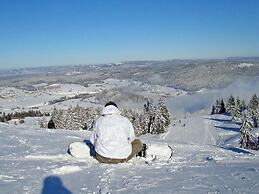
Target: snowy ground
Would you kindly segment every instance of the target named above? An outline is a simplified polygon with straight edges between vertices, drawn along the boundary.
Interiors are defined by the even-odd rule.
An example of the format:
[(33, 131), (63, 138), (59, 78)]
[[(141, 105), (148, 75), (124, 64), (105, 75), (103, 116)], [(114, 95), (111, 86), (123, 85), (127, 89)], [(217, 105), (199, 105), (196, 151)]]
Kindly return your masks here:
[[(66, 109), (70, 106), (75, 106), (78, 104), (82, 107), (87, 107), (92, 106), (94, 107), (99, 105), (96, 101), (94, 97), (90, 97), (94, 94), (100, 93), (106, 90), (121, 89), (121, 90), (130, 92), (146, 98), (158, 98), (162, 96), (182, 96), (188, 94), (185, 91), (164, 86), (158, 85), (150, 85), (135, 81), (127, 80), (109, 79), (105, 79), (102, 83), (98, 83), (90, 84), (86, 87), (78, 84), (61, 84), (57, 83), (49, 85), (46, 83), (37, 84), (33, 85), (35, 91), (29, 91), (25, 89), (16, 88), (12, 87), (0, 87), (0, 112), (6, 112), (6, 113), (18, 111), (24, 111), (29, 110), (34, 108), (39, 109), (45, 111), (53, 110), (54, 106), (59, 109)], [(78, 98), (78, 99), (69, 99), (81, 94), (88, 94), (89, 97), (85, 99)], [(58, 100), (65, 97), (68, 99), (54, 104), (49, 104), (49, 101)], [(131, 98), (129, 95), (129, 99)]]
[(39, 129), (32, 120), (26, 120), (25, 124), (15, 125), (1, 123), (0, 126), (0, 193), (6, 194), (21, 193), (67, 193), (152, 193), (156, 194), (161, 193), (258, 193), (259, 189), (259, 152), (240, 149), (238, 146), (238, 124), (232, 123), (227, 116), (219, 115), (214, 116), (196, 116), (185, 119), (173, 121), (172, 125), (167, 133), (158, 136), (148, 135), (139, 137), (143, 142), (166, 142), (172, 146), (174, 150), (174, 155), (172, 161), (155, 161), (149, 164), (145, 163), (144, 159), (136, 158), (128, 163), (115, 165), (101, 164), (97, 163), (94, 159), (75, 159), (66, 153), (67, 147), (71, 142), (78, 141), (83, 141), (89, 138), (90, 133), (83, 131), (74, 131)]

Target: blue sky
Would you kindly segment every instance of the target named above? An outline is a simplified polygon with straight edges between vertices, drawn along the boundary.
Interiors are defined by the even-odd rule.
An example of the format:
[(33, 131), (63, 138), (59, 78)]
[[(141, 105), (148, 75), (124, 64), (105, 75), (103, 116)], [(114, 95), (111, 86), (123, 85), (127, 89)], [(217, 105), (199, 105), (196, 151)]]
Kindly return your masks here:
[(143, 60), (185, 58), (219, 58), (231, 56), (259, 56), (259, 1), (255, 0), (101, 0), (0, 0), (0, 69), (23, 67), (32, 67), (48, 65), (61, 65), (117, 62), (127, 60)]

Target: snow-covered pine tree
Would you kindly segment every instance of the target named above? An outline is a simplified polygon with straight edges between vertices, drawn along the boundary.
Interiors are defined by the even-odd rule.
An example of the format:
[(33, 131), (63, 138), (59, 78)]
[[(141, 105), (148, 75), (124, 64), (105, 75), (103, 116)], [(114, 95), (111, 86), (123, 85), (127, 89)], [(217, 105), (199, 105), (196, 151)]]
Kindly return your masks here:
[(235, 102), (235, 107), (234, 112), (232, 118), (234, 121), (241, 121), (242, 119), (242, 111), (241, 102), (239, 97), (236, 97)]
[(89, 108), (81, 108), (82, 110), (80, 114), (80, 119), (82, 123), (83, 127), (83, 130), (92, 130), (93, 128), (93, 124), (94, 124), (92, 120), (92, 114), (96, 114), (94, 113), (94, 109), (92, 108), (87, 107)]
[(154, 121), (155, 126), (153, 132), (152, 130), (152, 134), (157, 134), (164, 133), (166, 131), (163, 121), (161, 114), (157, 114), (159, 115), (156, 115), (155, 122)]
[(132, 111), (125, 108), (122, 110), (122, 115), (126, 117), (133, 123), (134, 119), (132, 112)]
[(153, 129), (152, 133), (155, 134), (163, 133), (167, 130), (166, 129), (170, 124), (171, 123), (170, 118), (170, 114), (163, 100), (164, 99), (159, 99), (158, 103), (157, 104), (154, 109), (155, 113), (153, 127)]
[(143, 128), (141, 128), (140, 122), (138, 118), (138, 111), (136, 110), (132, 111), (134, 110), (126, 109), (126, 108), (122, 111), (122, 115), (128, 118), (132, 124), (134, 128), (134, 131), (136, 136), (139, 136), (146, 133), (143, 132)]
[(73, 130), (73, 119), (72, 121), (73, 115), (73, 111), (71, 105), (68, 109), (63, 111), (63, 115), (62, 115), (65, 120), (64, 119), (65, 123), (65, 129), (72, 130)]
[(41, 120), (39, 121), (40, 125), (40, 128), (47, 128), (48, 126), (48, 122), (44, 113), (43, 116)]
[(254, 94), (249, 102), (248, 107), (250, 110), (255, 111), (258, 109), (259, 104), (259, 100), (256, 94)]
[(149, 102), (147, 98), (145, 105), (144, 103), (144, 106), (142, 118), (142, 122), (141, 124), (142, 130), (144, 131), (144, 135), (146, 133), (149, 133), (149, 124), (150, 120), (149, 109)]
[(238, 95), (235, 100), (235, 107), (236, 107), (240, 108), (241, 106), (241, 101)]
[(87, 122), (86, 121), (87, 117), (85, 116), (87, 116), (87, 112), (86, 108), (84, 108), (80, 107), (79, 119), (81, 123), (82, 128), (80, 129), (84, 130), (88, 130)]
[(221, 107), (220, 100), (216, 100), (215, 111), (216, 114), (219, 114), (220, 112)]
[(249, 102), (248, 106), (248, 110), (251, 112), (254, 124), (254, 127), (258, 127), (259, 117), (259, 99), (256, 94), (254, 94)]
[(68, 114), (68, 110), (59, 110), (59, 116), (60, 124), (60, 128), (64, 129), (68, 129), (68, 126), (67, 128), (68, 125), (68, 121), (69, 123), (68, 119), (70, 119)]
[(71, 121), (73, 126), (72, 127), (71, 125), (72, 129), (77, 130), (82, 130), (83, 128), (84, 127), (82, 121), (83, 123), (81, 116), (82, 109), (77, 103), (77, 106), (71, 109)]
[(226, 112), (230, 114), (232, 116), (234, 114), (235, 106), (235, 97), (234, 99), (233, 95), (231, 95), (228, 100), (226, 106)]
[(139, 136), (146, 133), (148, 132), (144, 130), (147, 129), (143, 126), (145, 125), (144, 119), (144, 115), (143, 111), (135, 110), (134, 113), (135, 120), (134, 120), (133, 124), (135, 131), (136, 136)]
[(51, 114), (51, 118), (55, 124), (56, 125), (57, 125), (56, 122), (58, 118), (58, 111), (56, 107), (55, 106)]
[(241, 110), (242, 112), (247, 108), (244, 98), (241, 102), (241, 106), (240, 104)]
[(57, 109), (55, 106), (54, 108), (51, 115), (51, 119), (53, 122), (56, 128), (62, 129), (65, 128), (66, 123), (64, 119), (63, 118), (63, 110), (57, 110)]
[(82, 128), (85, 130), (90, 130), (90, 132), (93, 128), (95, 121), (100, 117), (101, 113), (101, 112), (100, 108), (96, 108), (88, 107), (83, 109), (82, 110), (82, 121), (83, 121), (82, 123), (84, 127)]
[(93, 127), (96, 120), (100, 117), (101, 113), (101, 108), (99, 107), (97, 108), (93, 109), (95, 108), (90, 108), (90, 118), (89, 122), (90, 121), (88, 125), (89, 126), (88, 130), (91, 130)]
[(253, 138), (251, 132), (251, 131), (253, 128), (253, 122), (251, 112), (247, 111), (245, 111), (244, 116), (243, 122), (240, 128), (240, 137), (239, 144), (240, 142), (240, 147), (244, 148), (249, 149), (252, 147), (253, 143)]
[(155, 121), (157, 110), (156, 106), (153, 101), (154, 100), (147, 100), (146, 107), (145, 107), (147, 119), (148, 122), (147, 123), (148, 133), (152, 133), (151, 134), (155, 133)]
[(88, 107), (89, 108), (84, 108), (82, 111), (81, 117), (82, 117), (84, 127), (82, 128), (85, 130), (90, 130), (92, 128), (91, 123), (92, 122), (91, 115), (94, 114), (92, 109)]
[(160, 113), (161, 114), (164, 121), (163, 120), (165, 127), (168, 127), (169, 126), (171, 122), (170, 118), (170, 114), (167, 108), (163, 99), (161, 97), (158, 102), (157, 108)]
[(148, 129), (149, 123), (149, 117), (148, 113), (145, 109), (140, 111), (139, 111), (137, 115), (136, 122), (139, 124), (136, 124), (138, 128), (136, 130), (136, 135), (140, 135), (145, 134), (149, 132), (149, 127)]
[(85, 119), (86, 109), (82, 107), (78, 107), (78, 121), (80, 126), (80, 130), (86, 130), (86, 127), (85, 129), (86, 124)]

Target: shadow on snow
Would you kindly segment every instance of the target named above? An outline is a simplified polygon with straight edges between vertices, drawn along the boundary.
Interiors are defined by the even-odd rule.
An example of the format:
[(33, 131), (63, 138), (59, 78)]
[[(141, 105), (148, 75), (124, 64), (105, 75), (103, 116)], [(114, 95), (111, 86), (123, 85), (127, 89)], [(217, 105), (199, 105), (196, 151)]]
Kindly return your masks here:
[(219, 129), (223, 129), (228, 131), (239, 132), (240, 132), (240, 128), (234, 127), (225, 127), (219, 126), (215, 126), (215, 128)]
[(241, 122), (239, 121), (234, 121), (230, 119), (226, 119), (212, 118), (206, 118), (206, 119), (214, 121), (226, 123), (226, 124), (229, 123), (239, 124), (240, 126)]
[(233, 121), (229, 119), (224, 119), (210, 118), (206, 118), (206, 119), (219, 122), (229, 123)]
[(71, 194), (73, 193), (66, 188), (65, 187), (62, 182), (60, 178), (56, 176), (49, 176), (44, 179), (44, 181), (43, 186), (41, 194)]
[(227, 146), (229, 147), (220, 147), (223, 149), (235, 152), (235, 153), (242, 154), (254, 155), (254, 154), (250, 152), (243, 149), (231, 146)]

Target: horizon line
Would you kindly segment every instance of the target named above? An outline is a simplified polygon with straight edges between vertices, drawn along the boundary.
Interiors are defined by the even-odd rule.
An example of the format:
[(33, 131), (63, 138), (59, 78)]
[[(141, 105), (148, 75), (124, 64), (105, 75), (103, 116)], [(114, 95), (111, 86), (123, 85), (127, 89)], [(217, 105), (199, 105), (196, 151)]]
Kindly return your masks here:
[(257, 56), (236, 56), (222, 57), (204, 58), (181, 58), (163, 59), (145, 59), (129, 60), (125, 60), (113, 62), (92, 63), (88, 63), (70, 64), (65, 64), (47, 65), (40, 65), (24, 67), (19, 67), (1, 68), (0, 66), (0, 71), (8, 71), (23, 70), (32, 69), (45, 68), (58, 67), (79, 66), (96, 65), (100, 65), (115, 64), (131, 62), (155, 62), (162, 61), (167, 62), (165, 61), (184, 60), (194, 60), (192, 61), (199, 60), (227, 60), (240, 59), (238, 60), (244, 59), (249, 60), (247, 59), (258, 58), (259, 61), (259, 55)]

